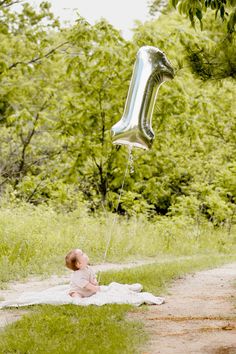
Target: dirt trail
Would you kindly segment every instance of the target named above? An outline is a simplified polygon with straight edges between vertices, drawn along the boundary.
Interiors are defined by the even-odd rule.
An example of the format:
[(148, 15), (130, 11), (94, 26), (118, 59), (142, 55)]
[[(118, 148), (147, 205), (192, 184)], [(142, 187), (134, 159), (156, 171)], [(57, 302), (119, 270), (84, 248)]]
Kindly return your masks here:
[(146, 329), (150, 336), (150, 340), (148, 344), (142, 351), (143, 354), (221, 354), (236, 354), (236, 263), (210, 270), (198, 272), (192, 275), (187, 276), (174, 282), (173, 286), (169, 290), (169, 295), (166, 296), (166, 304), (162, 306), (150, 306), (147, 311), (135, 314), (135, 318), (143, 321)]

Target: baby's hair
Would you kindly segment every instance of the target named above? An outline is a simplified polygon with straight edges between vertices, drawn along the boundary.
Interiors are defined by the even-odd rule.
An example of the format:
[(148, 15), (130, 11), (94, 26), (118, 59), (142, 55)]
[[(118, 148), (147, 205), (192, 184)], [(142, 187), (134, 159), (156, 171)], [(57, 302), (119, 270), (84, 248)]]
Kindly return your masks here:
[(74, 249), (72, 250), (66, 255), (65, 260), (66, 267), (74, 271), (78, 270), (79, 269), (76, 264), (78, 261), (76, 253), (76, 250)]

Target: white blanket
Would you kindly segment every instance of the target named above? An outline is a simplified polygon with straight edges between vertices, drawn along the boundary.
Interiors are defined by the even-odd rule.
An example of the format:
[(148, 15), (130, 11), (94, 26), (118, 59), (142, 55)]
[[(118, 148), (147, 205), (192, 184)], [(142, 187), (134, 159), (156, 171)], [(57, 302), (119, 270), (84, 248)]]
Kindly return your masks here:
[(27, 293), (21, 296), (17, 300), (11, 301), (6, 301), (0, 302), (0, 308), (9, 307), (15, 307), (42, 304), (49, 304), (56, 305), (71, 304), (83, 306), (92, 305), (101, 306), (107, 304), (130, 304), (135, 306), (139, 306), (142, 304), (148, 304), (159, 305), (164, 303), (164, 298), (155, 296), (147, 292), (141, 292), (142, 288), (142, 284), (120, 284), (114, 282), (107, 286), (101, 286), (101, 291), (87, 298), (71, 297), (68, 295), (69, 287), (68, 285), (59, 285), (43, 291), (37, 292)]

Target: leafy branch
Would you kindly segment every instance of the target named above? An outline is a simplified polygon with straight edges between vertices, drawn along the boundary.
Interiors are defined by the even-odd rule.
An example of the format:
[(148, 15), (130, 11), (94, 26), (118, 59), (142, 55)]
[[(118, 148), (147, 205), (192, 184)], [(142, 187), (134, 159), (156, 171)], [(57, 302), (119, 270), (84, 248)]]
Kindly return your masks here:
[(22, 0), (14, 0), (16, 1), (10, 0), (4, 0), (0, 1), (0, 8), (3, 7), (3, 8), (7, 8), (13, 5), (22, 3)]
[(22, 65), (27, 65), (35, 63), (39, 61), (44, 58), (47, 58), (54, 53), (60, 48), (66, 44), (70, 43), (67, 41), (62, 43), (45, 54), (40, 56), (38, 56), (32, 59), (27, 62), (19, 61), (12, 64), (8, 67), (8, 70), (10, 70), (15, 67), (21, 64)]

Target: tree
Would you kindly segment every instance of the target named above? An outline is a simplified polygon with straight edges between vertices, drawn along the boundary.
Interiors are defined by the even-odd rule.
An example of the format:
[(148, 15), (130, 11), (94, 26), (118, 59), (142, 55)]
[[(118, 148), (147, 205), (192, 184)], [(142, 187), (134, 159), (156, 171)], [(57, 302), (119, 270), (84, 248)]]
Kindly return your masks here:
[[(181, 15), (187, 15), (189, 18), (193, 27), (196, 25), (196, 18), (199, 22), (202, 33), (196, 32), (193, 36), (185, 37), (183, 41), (189, 63), (193, 70), (202, 80), (215, 79), (221, 79), (229, 77), (235, 78), (236, 74), (235, 28), (236, 18), (236, 0), (198, 0), (194, 1), (188, 0), (172, 0), (171, 3), (174, 8), (177, 8)], [(155, 13), (157, 7), (158, 1), (154, 1), (151, 6), (152, 13)], [(210, 13), (215, 12), (215, 17)], [(171, 11), (169, 6), (169, 11)]]
[[(208, 9), (215, 13), (215, 19), (218, 15), (222, 20), (227, 22), (227, 31), (231, 34), (235, 31), (236, 17), (236, 0), (171, 0), (170, 2), (174, 8), (177, 8), (180, 14), (188, 16), (194, 28), (196, 18), (200, 24), (203, 30), (203, 19)], [(153, 0), (150, 5), (150, 12), (153, 16), (158, 11), (163, 4), (163, 0)]]
[[(185, 50), (180, 44), (185, 40), (195, 36), (195, 29), (189, 29), (187, 21), (182, 19), (177, 13), (170, 12), (162, 15), (158, 20), (139, 25), (135, 30), (134, 39), (138, 46), (146, 44), (155, 46), (165, 51), (167, 56), (176, 68), (176, 75), (173, 81), (165, 84), (160, 90), (153, 119), (154, 130), (156, 135), (153, 148), (150, 152), (139, 157), (139, 162), (135, 169), (136, 183), (134, 187), (135, 191), (143, 195), (148, 202), (154, 206), (157, 213), (175, 215), (177, 208), (181, 208), (181, 214), (188, 213), (189, 200), (194, 205), (196, 218), (200, 214), (211, 220), (216, 224), (230, 219), (234, 209), (236, 196), (232, 186), (232, 178), (236, 176), (232, 166), (235, 154), (235, 136), (236, 129), (234, 117), (233, 88), (234, 84), (230, 78), (217, 82), (209, 80), (203, 83), (190, 73), (188, 64), (185, 60)], [(224, 207), (220, 215), (216, 200), (220, 201)]]
[[(23, 5), (22, 12), (18, 13), (13, 12), (10, 7), (15, 1), (2, 1), (0, 11), (1, 20), (0, 33), (1, 43), (0, 66), (1, 95), (0, 100), (0, 115), (1, 135), (0, 139), (1, 159), (0, 182), (2, 191), (5, 185), (10, 184), (16, 191), (27, 181), (23, 178), (31, 174), (31, 181), (26, 188), (27, 200), (31, 200), (42, 180), (38, 177), (43, 162), (58, 154), (58, 144), (52, 144), (47, 130), (52, 128), (54, 121), (49, 117), (55, 98), (56, 83), (55, 78), (56, 69), (55, 64), (56, 52), (66, 43), (55, 43), (53, 34), (48, 35), (48, 31), (53, 30), (58, 24), (50, 10), (49, 4), (45, 2), (40, 4), (40, 12), (38, 13), (27, 3)], [(42, 174), (46, 179), (47, 173), (44, 169)]]
[[(35, 204), (50, 203), (66, 210), (72, 210), (84, 203), (93, 211), (106, 209), (130, 216), (142, 213), (152, 218), (159, 215), (174, 216), (183, 215), (197, 221), (203, 218), (211, 221), (216, 225), (227, 224), (229, 230), (235, 218), (235, 187), (233, 183), (235, 176), (234, 160), (235, 156), (235, 123), (233, 119), (233, 80), (229, 78), (222, 80), (200, 80), (193, 75), (185, 58), (186, 51), (182, 43), (194, 38), (196, 32), (176, 11), (166, 12), (157, 20), (143, 24), (137, 23), (133, 42), (126, 42), (111, 25), (103, 20), (92, 26), (80, 17), (72, 28), (54, 31), (53, 18), (51, 27), (43, 28), (48, 22), (34, 20), (27, 6), (23, 16), (4, 10), (7, 20), (0, 33), (2, 46), (1, 57), (2, 66), (0, 91), (1, 95), (0, 104), (1, 115), (0, 156), (2, 195), (7, 192), (13, 198), (22, 199)], [(131, 176), (127, 171), (123, 193), (117, 210), (117, 204), (127, 164), (128, 154), (127, 147), (113, 147), (110, 136), (110, 128), (122, 115), (137, 50), (141, 45), (152, 45), (164, 50), (176, 69), (175, 79), (162, 86), (159, 92), (153, 119), (153, 127), (156, 135), (152, 150), (148, 151), (133, 148), (134, 172)], [(203, 34), (214, 43), (214, 31), (197, 32), (199, 37)]]
[(75, 26), (68, 33), (67, 37), (71, 45), (67, 61), (67, 71), (62, 80), (70, 85), (71, 91), (67, 93), (65, 108), (61, 116), (58, 128), (68, 142), (69, 167), (65, 173), (65, 179), (78, 184), (88, 199), (95, 201), (95, 195), (100, 196), (97, 203), (105, 202), (113, 175), (112, 170), (116, 167), (118, 172), (117, 159), (117, 151), (112, 145), (110, 139), (110, 128), (121, 116), (131, 73), (130, 44), (123, 40), (118, 31), (116, 30), (103, 19), (94, 26), (89, 25), (84, 19), (80, 18)]

